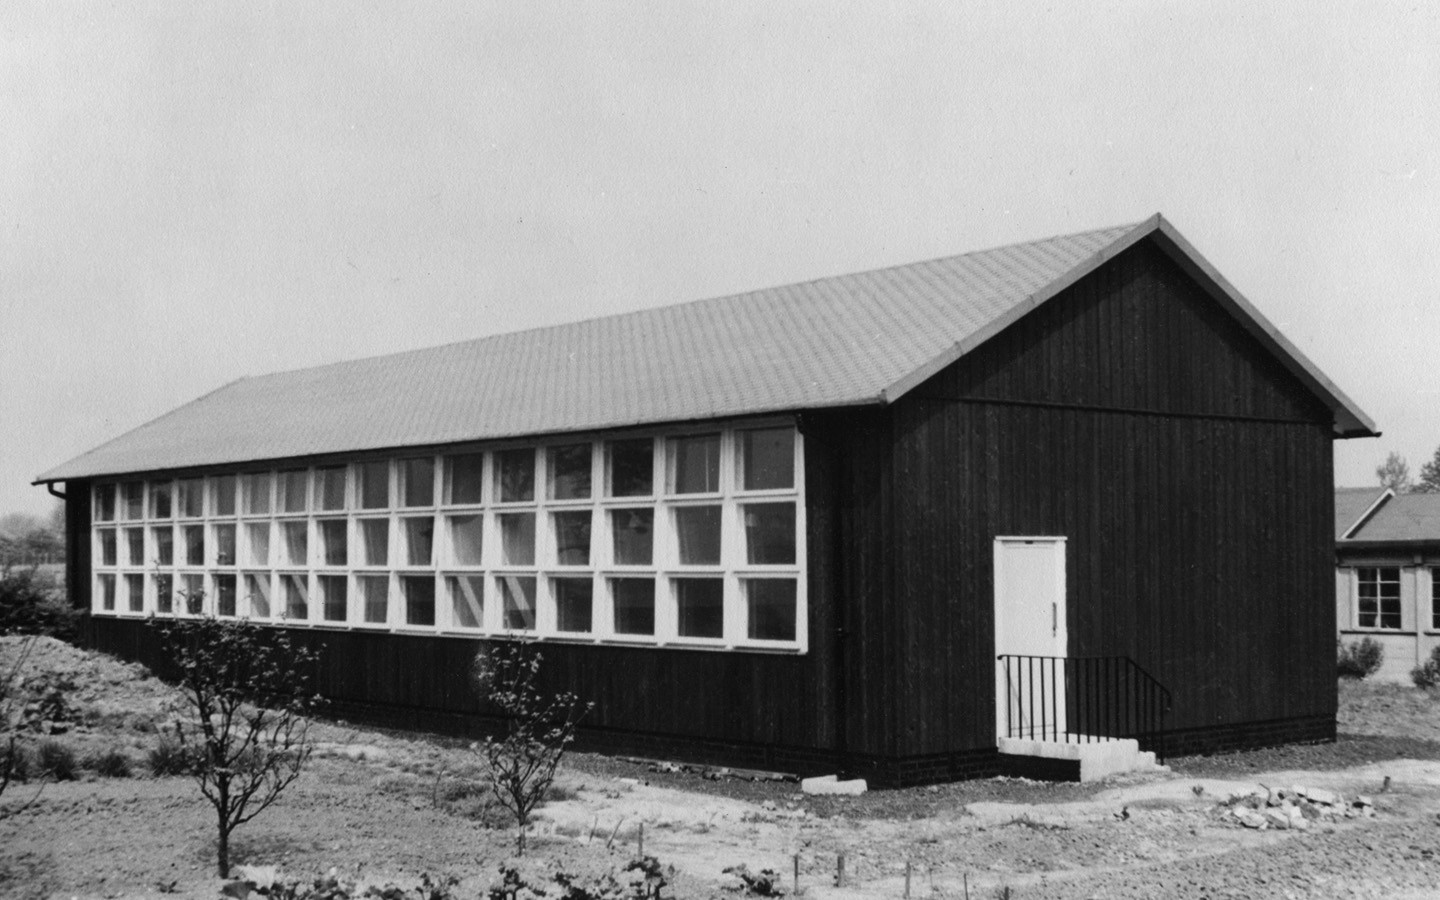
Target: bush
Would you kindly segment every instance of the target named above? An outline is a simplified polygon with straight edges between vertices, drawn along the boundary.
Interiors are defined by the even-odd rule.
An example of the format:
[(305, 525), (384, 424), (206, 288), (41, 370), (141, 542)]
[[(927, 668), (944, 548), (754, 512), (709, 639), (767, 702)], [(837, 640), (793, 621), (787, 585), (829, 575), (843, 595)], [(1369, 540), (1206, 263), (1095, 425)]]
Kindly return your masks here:
[(0, 767), (8, 764), (11, 782), (25, 782), (35, 779), (37, 766), (33, 749), (29, 746), (16, 741), (0, 749)]
[(74, 780), (79, 767), (75, 753), (68, 745), (52, 740), (41, 742), (36, 755), (36, 767), (41, 775), (59, 781)]
[(190, 752), (176, 739), (168, 735), (162, 735), (158, 742), (148, 753), (146, 759), (147, 766), (154, 777), (169, 777), (189, 774), (192, 770)]
[(40, 570), (38, 566), (17, 566), (6, 564), (0, 567), (0, 634), (11, 633), (42, 634), (67, 639), (74, 635), (79, 612), (70, 605), (52, 576)]
[(1383, 647), (1374, 639), (1367, 637), (1359, 641), (1347, 644), (1337, 641), (1337, 668), (1339, 676), (1362, 679), (1376, 673), (1383, 662)]
[(1430, 688), (1440, 685), (1440, 645), (1433, 649), (1427, 661), (1420, 666), (1414, 668), (1411, 672), (1411, 679), (1417, 687)]
[(118, 750), (113, 748), (102, 753), (98, 753), (86, 758), (85, 767), (93, 771), (100, 776), (110, 778), (129, 778), (132, 773), (132, 763), (129, 756)]

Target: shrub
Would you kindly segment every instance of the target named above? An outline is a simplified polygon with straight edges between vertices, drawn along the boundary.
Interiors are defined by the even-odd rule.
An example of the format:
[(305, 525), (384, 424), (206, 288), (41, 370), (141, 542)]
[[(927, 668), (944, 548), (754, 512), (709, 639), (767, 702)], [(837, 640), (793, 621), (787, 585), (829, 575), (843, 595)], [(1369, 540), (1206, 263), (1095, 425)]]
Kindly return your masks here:
[(170, 735), (162, 735), (153, 748), (148, 751), (146, 758), (147, 767), (155, 777), (168, 777), (189, 774), (192, 769), (189, 752), (180, 742)]
[(1339, 676), (1362, 679), (1377, 672), (1383, 662), (1383, 647), (1374, 639), (1367, 637), (1359, 641), (1347, 644), (1337, 641), (1337, 668)]
[(75, 752), (68, 745), (52, 740), (46, 740), (39, 745), (35, 763), (40, 775), (59, 781), (74, 779), (79, 768)]
[(38, 775), (34, 749), (17, 741), (4, 747), (0, 747), (0, 765), (8, 765), (11, 783), (30, 781)]
[(132, 773), (132, 763), (130, 757), (117, 749), (112, 749), (89, 756), (85, 761), (85, 767), (93, 771), (100, 776), (110, 778), (128, 778)]
[(20, 566), (6, 564), (0, 567), (0, 633), (42, 634), (67, 639), (74, 635), (79, 612), (70, 606), (54, 578), (34, 565)]
[(1440, 685), (1440, 646), (1436, 646), (1432, 651), (1426, 662), (1420, 666), (1414, 668), (1411, 672), (1411, 679), (1417, 687), (1430, 688)]

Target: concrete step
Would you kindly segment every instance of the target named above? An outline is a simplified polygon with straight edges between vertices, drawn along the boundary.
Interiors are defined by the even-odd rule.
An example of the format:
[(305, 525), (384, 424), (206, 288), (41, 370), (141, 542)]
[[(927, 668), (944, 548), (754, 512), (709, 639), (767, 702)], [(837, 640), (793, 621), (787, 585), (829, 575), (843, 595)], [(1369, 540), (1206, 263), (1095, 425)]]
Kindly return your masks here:
[(1155, 754), (1150, 751), (1140, 751), (1136, 740), (1076, 735), (1064, 735), (1068, 740), (1033, 740), (1013, 738), (999, 738), (998, 743), (1000, 754), (1021, 760), (1028, 758), (1033, 760), (1033, 764), (1017, 766), (1017, 770), (1034, 772), (1040, 775), (1084, 782), (1095, 781), (1118, 773), (1157, 770)]

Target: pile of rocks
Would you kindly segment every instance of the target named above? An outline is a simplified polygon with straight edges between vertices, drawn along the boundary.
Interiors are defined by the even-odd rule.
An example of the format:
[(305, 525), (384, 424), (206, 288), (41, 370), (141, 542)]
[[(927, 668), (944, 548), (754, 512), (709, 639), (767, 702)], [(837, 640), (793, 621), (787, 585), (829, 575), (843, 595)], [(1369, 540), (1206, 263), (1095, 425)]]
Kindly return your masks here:
[(1318, 822), (1343, 818), (1372, 817), (1375, 813), (1372, 798), (1361, 795), (1348, 802), (1342, 794), (1327, 790), (1296, 785), (1290, 788), (1270, 788), (1262, 785), (1260, 789), (1249, 794), (1234, 796), (1218, 807), (1221, 816), (1247, 828), (1307, 830)]

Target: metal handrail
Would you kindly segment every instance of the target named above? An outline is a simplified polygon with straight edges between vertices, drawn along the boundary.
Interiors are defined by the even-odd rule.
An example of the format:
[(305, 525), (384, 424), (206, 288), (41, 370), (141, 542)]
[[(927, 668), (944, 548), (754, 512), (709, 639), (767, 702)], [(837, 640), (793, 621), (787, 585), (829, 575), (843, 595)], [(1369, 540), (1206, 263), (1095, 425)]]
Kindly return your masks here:
[(1095, 656), (1069, 657), (1003, 654), (996, 657), (1005, 673), (1005, 693), (996, 701), (1004, 704), (1005, 736), (1015, 738), (1066, 743), (1084, 743), (1120, 738), (1135, 738), (1143, 748), (1153, 750), (1162, 763), (1165, 758), (1165, 720), (1173, 702), (1169, 690), (1142, 667), (1126, 656)]

